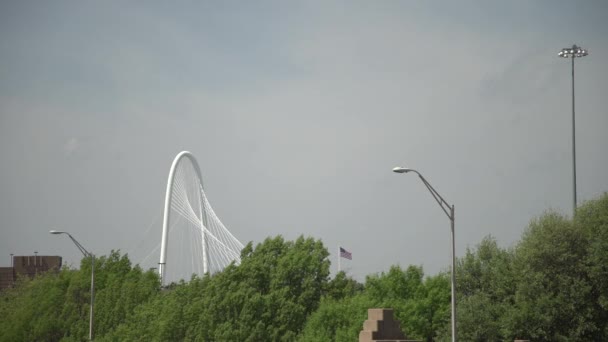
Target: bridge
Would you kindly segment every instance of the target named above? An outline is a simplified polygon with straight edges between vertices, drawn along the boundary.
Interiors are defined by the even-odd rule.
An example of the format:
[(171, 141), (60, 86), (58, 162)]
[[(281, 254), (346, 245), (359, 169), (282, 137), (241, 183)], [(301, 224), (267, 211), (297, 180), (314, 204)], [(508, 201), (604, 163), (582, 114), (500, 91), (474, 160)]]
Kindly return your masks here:
[(240, 253), (243, 247), (242, 243), (232, 235), (222, 223), (213, 210), (204, 191), (200, 168), (194, 156), (189, 151), (182, 151), (174, 159), (169, 172), (165, 197), (159, 265), (158, 270), (162, 285), (182, 279), (188, 280), (192, 274), (201, 275), (220, 271), (233, 262), (240, 264)]

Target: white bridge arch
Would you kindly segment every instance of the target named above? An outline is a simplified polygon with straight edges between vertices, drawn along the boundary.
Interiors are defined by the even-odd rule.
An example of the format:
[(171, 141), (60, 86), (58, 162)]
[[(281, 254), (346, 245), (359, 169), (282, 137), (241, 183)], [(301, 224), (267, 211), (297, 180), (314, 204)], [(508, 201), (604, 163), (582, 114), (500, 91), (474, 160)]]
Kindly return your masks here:
[[(200, 168), (194, 156), (189, 151), (182, 151), (174, 159), (169, 172), (165, 198), (159, 269), (159, 273), (162, 285), (166, 281), (167, 263), (167, 254), (170, 232), (177, 229), (186, 230), (181, 234), (191, 234), (189, 239), (194, 249), (190, 256), (193, 267), (192, 273), (213, 273), (221, 270), (233, 261), (240, 264), (240, 252), (244, 245), (230, 233), (218, 218), (210, 205), (204, 192)], [(202, 269), (196, 269), (195, 264), (202, 264)]]

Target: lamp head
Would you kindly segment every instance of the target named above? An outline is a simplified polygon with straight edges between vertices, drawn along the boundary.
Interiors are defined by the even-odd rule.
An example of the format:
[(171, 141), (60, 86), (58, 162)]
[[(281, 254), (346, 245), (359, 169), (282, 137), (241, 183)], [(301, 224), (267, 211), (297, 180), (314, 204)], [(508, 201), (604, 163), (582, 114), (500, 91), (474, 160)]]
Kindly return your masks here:
[(590, 53), (586, 50), (578, 46), (574, 45), (570, 48), (563, 48), (558, 54), (559, 57), (566, 58), (574, 58), (578, 57), (578, 58), (586, 56)]
[(48, 232), (51, 234), (63, 234), (66, 232), (61, 231), (51, 230)]
[(392, 171), (396, 173), (407, 173), (411, 171), (415, 171), (413, 169), (400, 167), (394, 167)]

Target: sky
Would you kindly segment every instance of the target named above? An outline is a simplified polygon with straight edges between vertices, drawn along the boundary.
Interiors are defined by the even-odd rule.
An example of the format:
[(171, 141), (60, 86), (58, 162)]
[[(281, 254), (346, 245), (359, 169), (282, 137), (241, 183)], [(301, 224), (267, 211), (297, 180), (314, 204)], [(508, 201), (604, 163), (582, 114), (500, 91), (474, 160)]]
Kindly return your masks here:
[(223, 1), (126, 2), (122, 1), (2, 1), (0, 7), (0, 266), (10, 266), (10, 255), (62, 255), (66, 264), (78, 267), (81, 254), (67, 237), (48, 235), (50, 229), (68, 231), (93, 254), (103, 255), (118, 249), (146, 268), (156, 267), (157, 257), (143, 259), (150, 240), (160, 241), (165, 188), (172, 159), (182, 150), (191, 151), (199, 162), (208, 199), (225, 226), (244, 244), (279, 235), (291, 240), (303, 235), (321, 239), (330, 252), (333, 273), (337, 268), (338, 245), (353, 253), (353, 261), (342, 260), (342, 268), (358, 280), (393, 266), (422, 265), (428, 275), (450, 269), (450, 222), (416, 175), (390, 172), (395, 165), (417, 169), (449, 203), (455, 205), (456, 256), (460, 256), (491, 234), (503, 248), (515, 245), (530, 221), (548, 209), (572, 215), (571, 61), (557, 57), (558, 51), (575, 43), (589, 50), (591, 55), (575, 61), (576, 105), (577, 189), (579, 202), (595, 198), (608, 190), (608, 95), (608, 2), (544, 1)]

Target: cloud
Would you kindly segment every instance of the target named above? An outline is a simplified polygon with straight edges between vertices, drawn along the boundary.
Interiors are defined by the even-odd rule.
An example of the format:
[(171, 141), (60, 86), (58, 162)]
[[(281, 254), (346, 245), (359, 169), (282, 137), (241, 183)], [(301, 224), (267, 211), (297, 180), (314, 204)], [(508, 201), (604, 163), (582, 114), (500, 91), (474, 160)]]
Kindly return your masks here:
[(556, 58), (552, 50), (545, 49), (541, 49), (532, 52), (528, 52), (517, 54), (511, 61), (507, 61), (503, 64), (503, 68), (487, 75), (480, 83), (480, 93), (482, 100), (501, 101), (504, 103), (529, 103), (534, 101), (551, 90), (559, 78), (560, 73), (556, 72), (556, 65), (561, 61)]
[(79, 150), (81, 145), (79, 140), (77, 138), (73, 137), (66, 141), (63, 148), (65, 156), (68, 158), (72, 156), (78, 150)]

